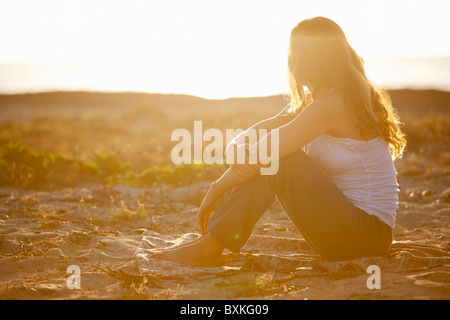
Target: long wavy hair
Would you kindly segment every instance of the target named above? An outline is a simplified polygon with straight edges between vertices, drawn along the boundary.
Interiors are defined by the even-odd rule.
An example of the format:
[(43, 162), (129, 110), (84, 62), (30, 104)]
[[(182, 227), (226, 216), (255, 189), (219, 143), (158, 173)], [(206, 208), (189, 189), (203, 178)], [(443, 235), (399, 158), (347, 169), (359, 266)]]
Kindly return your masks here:
[(291, 32), (288, 59), (288, 73), (291, 92), (290, 111), (301, 111), (314, 99), (305, 94), (305, 86), (312, 86), (316, 88), (335, 88), (342, 96), (344, 100), (352, 109), (352, 120), (364, 138), (374, 132), (385, 139), (388, 144), (393, 159), (400, 158), (406, 145), (405, 136), (401, 129), (401, 124), (391, 102), (389, 95), (385, 90), (376, 87), (370, 82), (365, 73), (363, 60), (349, 44), (343, 31), (336, 23), (329, 19), (322, 17), (315, 17), (301, 21)]

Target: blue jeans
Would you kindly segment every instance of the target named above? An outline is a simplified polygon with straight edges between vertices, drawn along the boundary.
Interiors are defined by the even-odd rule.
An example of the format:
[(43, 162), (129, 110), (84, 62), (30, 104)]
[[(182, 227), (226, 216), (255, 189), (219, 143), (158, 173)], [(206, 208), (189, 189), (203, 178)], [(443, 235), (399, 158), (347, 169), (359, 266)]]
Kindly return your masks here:
[(296, 226), (308, 244), (324, 259), (333, 261), (349, 259), (366, 256), (388, 256), (393, 239), (392, 228), (377, 218), (354, 206), (321, 169), (303, 150), (299, 150), (281, 159), (278, 172), (274, 175), (257, 175), (234, 187), (232, 191), (219, 208), (211, 215), (207, 229), (215, 239), (230, 251), (239, 252), (249, 238), (256, 223), (274, 201), (276, 197), (286, 213)]

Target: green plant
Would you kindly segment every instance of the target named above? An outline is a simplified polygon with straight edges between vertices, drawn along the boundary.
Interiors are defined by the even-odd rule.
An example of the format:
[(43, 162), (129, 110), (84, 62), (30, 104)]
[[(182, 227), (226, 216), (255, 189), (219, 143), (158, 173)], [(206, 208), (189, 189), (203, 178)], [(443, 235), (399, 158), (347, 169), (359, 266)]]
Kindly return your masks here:
[(63, 155), (46, 152), (37, 152), (19, 142), (9, 142), (0, 149), (0, 186), (7, 186), (29, 188), (61, 187), (72, 186), (84, 182), (105, 182), (111, 184), (124, 184), (145, 187), (149, 187), (163, 183), (176, 186), (188, 185), (197, 181), (216, 179), (222, 173), (226, 170), (227, 165), (207, 165), (201, 164), (189, 165), (185, 164), (177, 165), (151, 166), (139, 173), (128, 163), (120, 160), (115, 154), (100, 152), (95, 152), (93, 161), (87, 162)]
[(112, 177), (120, 175), (131, 167), (129, 163), (123, 162), (118, 159), (115, 155), (101, 152), (95, 152), (95, 166), (97, 173), (101, 178), (105, 178)]
[(24, 145), (19, 142), (9, 142), (3, 146), (0, 152), (0, 179), (2, 185), (8, 185), (16, 187), (22, 186), (27, 187), (31, 187), (43, 183), (53, 160), (49, 153), (40, 153), (32, 151), (29, 147)]

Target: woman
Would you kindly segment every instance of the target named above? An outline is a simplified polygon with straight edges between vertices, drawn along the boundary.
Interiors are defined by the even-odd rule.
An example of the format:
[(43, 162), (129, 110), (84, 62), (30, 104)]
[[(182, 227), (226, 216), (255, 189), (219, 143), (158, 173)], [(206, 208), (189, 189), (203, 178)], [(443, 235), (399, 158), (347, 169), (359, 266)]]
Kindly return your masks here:
[[(204, 198), (198, 212), (198, 220), (202, 235), (197, 241), (159, 253), (160, 258), (190, 265), (213, 265), (218, 263), (224, 248), (238, 253), (248, 239), (255, 224), (272, 203), (276, 197), (309, 245), (326, 260), (342, 260), (365, 256), (387, 256), (393, 239), (392, 231), (394, 226), (398, 201), (398, 187), (393, 160), (401, 156), (406, 142), (387, 94), (373, 86), (366, 76), (362, 60), (348, 43), (342, 30), (335, 22), (323, 17), (315, 17), (301, 22), (291, 31), (288, 61), (288, 71), (291, 90), (291, 103), (277, 115), (254, 125), (252, 129), (278, 129), (279, 139), (279, 171), (273, 175), (259, 175), (260, 164), (234, 164), (216, 181), (211, 186)], [(259, 145), (270, 140), (270, 132), (258, 140)], [(231, 194), (225, 199), (224, 192), (231, 189)], [(304, 86), (310, 90), (309, 98), (305, 93)]]

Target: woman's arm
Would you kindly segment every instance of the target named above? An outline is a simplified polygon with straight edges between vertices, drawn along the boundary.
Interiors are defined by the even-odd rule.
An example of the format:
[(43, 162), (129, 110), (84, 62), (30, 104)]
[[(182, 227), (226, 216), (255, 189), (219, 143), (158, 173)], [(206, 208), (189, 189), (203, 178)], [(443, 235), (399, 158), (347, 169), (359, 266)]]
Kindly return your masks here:
[(217, 180), (216, 181), (216, 186), (219, 192), (224, 192), (232, 187), (241, 183), (248, 179), (251, 176), (241, 174), (232, 167), (231, 167)]
[(261, 137), (259, 137), (259, 130), (262, 129), (270, 130), (273, 129), (278, 128), (293, 120), (296, 114), (288, 111), (290, 105), (288, 105), (276, 115), (256, 123), (235, 137), (228, 143), (227, 148), (231, 147), (231, 145), (236, 145), (238, 136), (245, 135), (247, 131), (253, 130), (257, 133), (258, 137), (257, 136), (258, 141)]
[(295, 118), (296, 114), (295, 112), (290, 112), (288, 111), (290, 106), (289, 103), (287, 106), (276, 115), (270, 118), (261, 121), (255, 124), (249, 128), (258, 131), (261, 129), (266, 129), (268, 130), (277, 128), (282, 126), (289, 122)]
[[(247, 130), (255, 129), (258, 133), (259, 129), (264, 129), (269, 130), (278, 128), (286, 124), (294, 119), (298, 114), (296, 111), (292, 112), (289, 110), (291, 105), (288, 104), (276, 115), (270, 118), (268, 118), (257, 123), (248, 128)], [(305, 98), (308, 104), (312, 102), (310, 93), (306, 93)]]
[[(321, 134), (333, 129), (340, 120), (344, 113), (343, 107), (339, 98), (333, 97), (325, 97), (311, 103), (297, 116), (292, 120), (277, 128), (278, 132), (278, 160), (298, 150)], [(259, 165), (243, 164), (233, 164), (231, 168), (217, 181), (217, 185), (220, 190), (225, 190), (248, 179), (259, 172)], [(271, 148), (272, 136), (273, 132), (269, 132), (257, 142), (257, 148), (249, 147), (254, 150), (260, 150), (260, 145), (267, 146), (268, 153), (272, 154)], [(239, 166), (249, 168), (252, 170), (239, 170)], [(236, 153), (238, 148), (244, 148), (249, 146), (247, 145), (236, 146)], [(248, 174), (240, 174), (240, 172), (245, 172)], [(259, 158), (257, 163), (260, 163)]]
[(234, 186), (239, 184), (244, 181), (248, 179), (248, 176), (243, 175), (236, 172), (233, 168), (229, 168), (218, 180), (212, 183), (210, 187), (202, 201), (197, 214), (198, 224), (201, 232), (203, 235), (206, 231), (210, 215), (223, 203), (224, 199), (224, 192)]
[[(298, 150), (313, 140), (320, 135), (335, 128), (342, 120), (342, 118), (347, 115), (340, 97), (328, 96), (317, 100), (308, 105), (298, 116), (288, 123), (278, 128), (278, 133), (279, 137), (278, 142), (279, 158), (278, 160)], [(259, 145), (266, 145), (270, 151), (271, 133), (270, 131), (257, 142), (259, 150)]]

